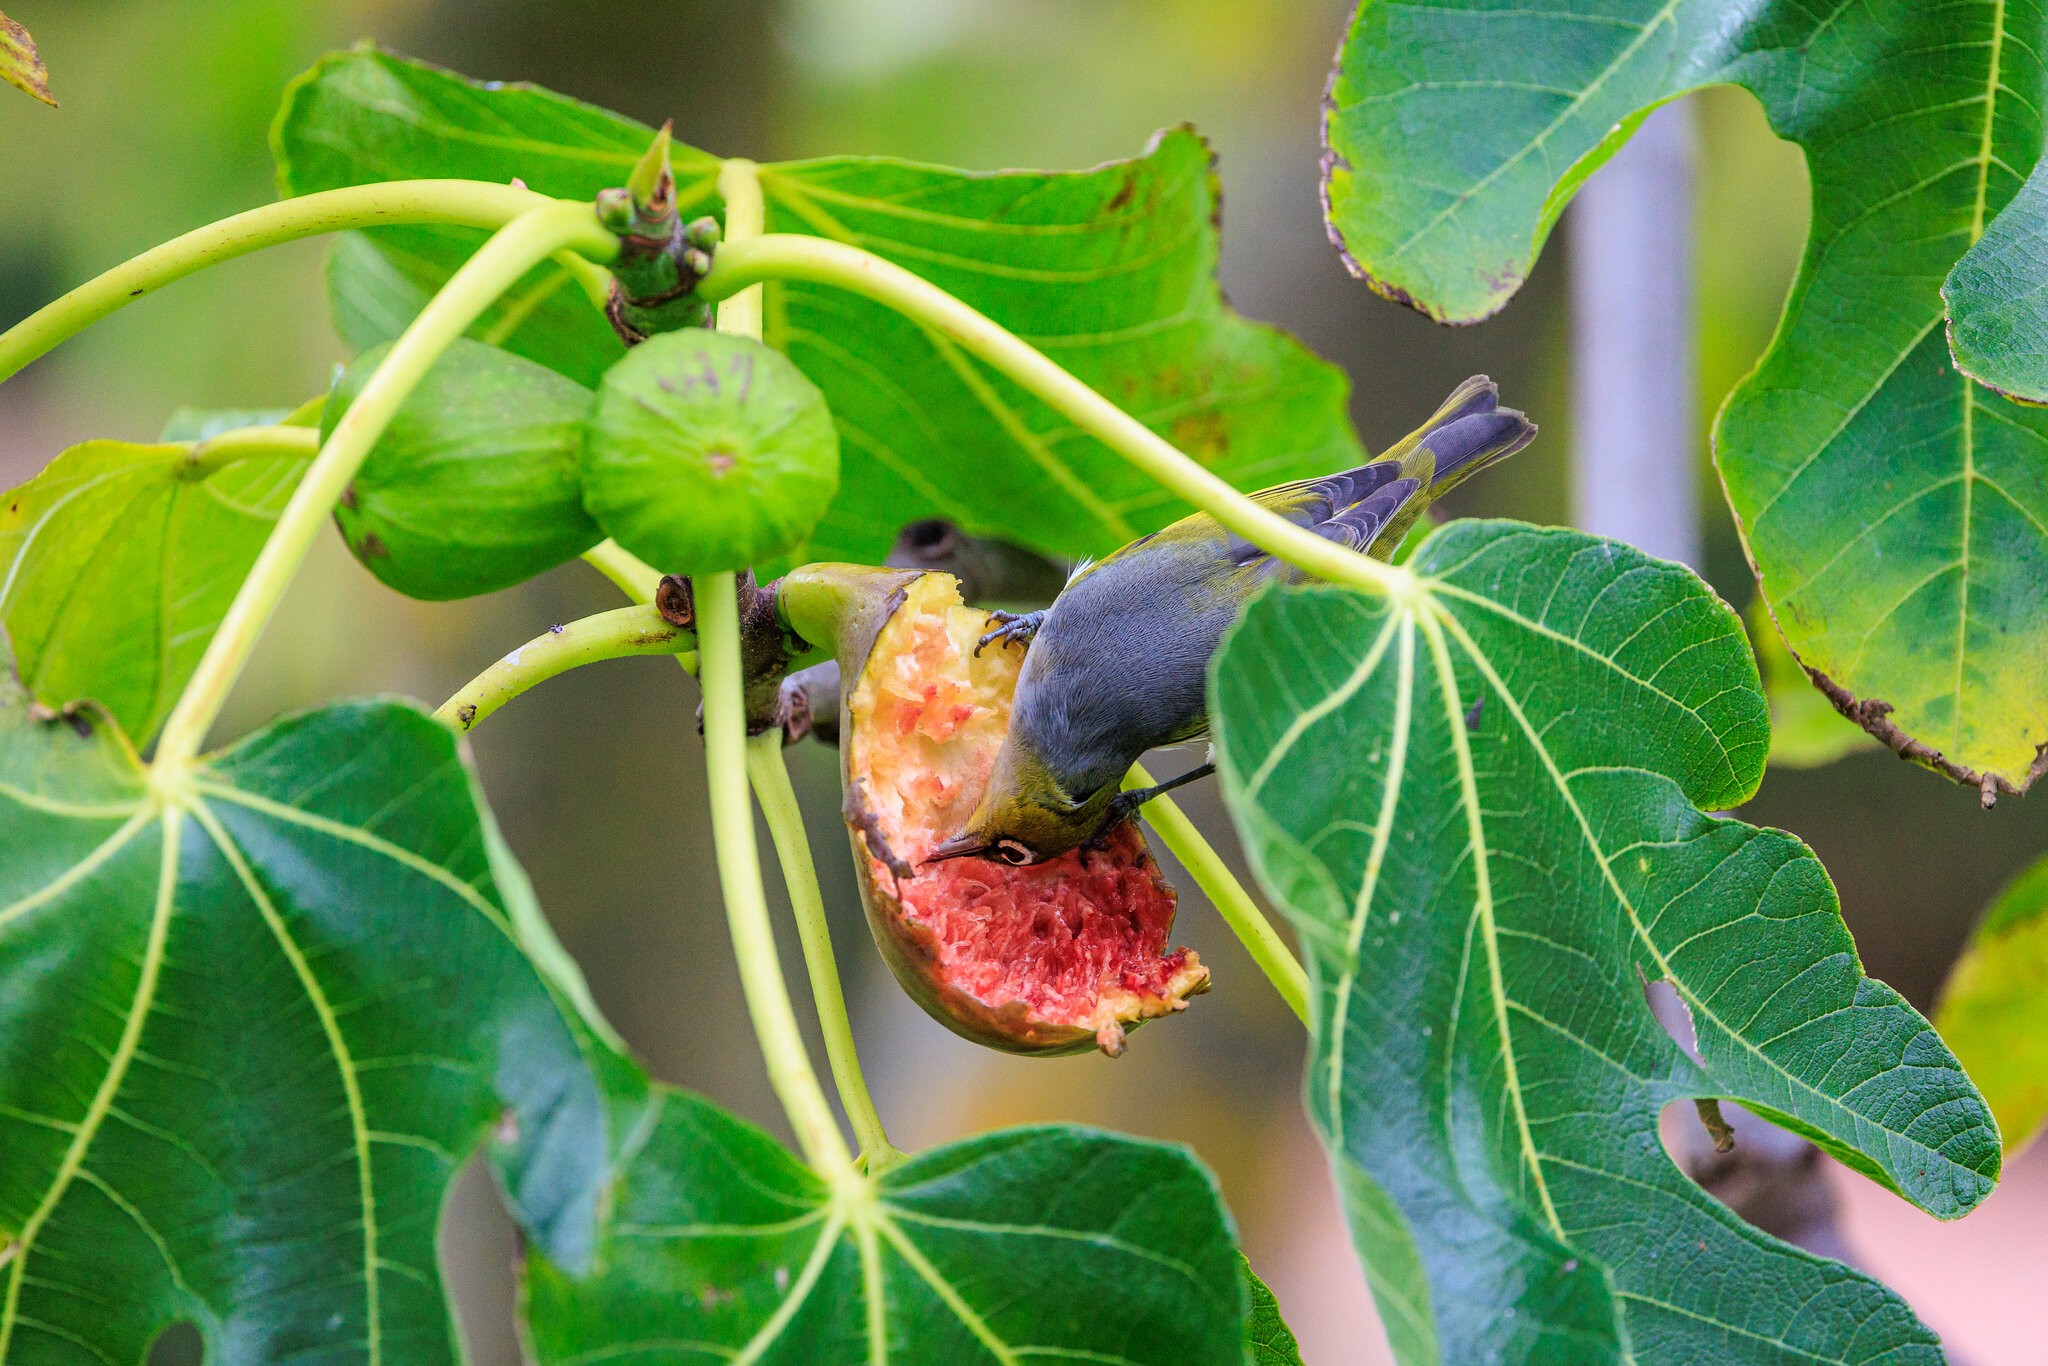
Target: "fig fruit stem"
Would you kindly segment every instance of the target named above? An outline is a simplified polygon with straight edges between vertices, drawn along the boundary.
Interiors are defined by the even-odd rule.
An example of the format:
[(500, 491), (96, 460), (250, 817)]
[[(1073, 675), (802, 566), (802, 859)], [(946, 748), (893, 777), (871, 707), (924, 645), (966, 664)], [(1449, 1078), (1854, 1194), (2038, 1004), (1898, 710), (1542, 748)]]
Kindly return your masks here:
[(902, 1156), (888, 1138), (860, 1066), (826, 916), (823, 898), (801, 810), (783, 758), (784, 736), (773, 729), (748, 741), (748, 768), (756, 797), (776, 848), (795, 919), (834, 1085), (858, 1142), (867, 1173), (871, 1176)]
[[(1305, 1027), (1309, 1025), (1309, 986), (1306, 972), (1253, 898), (1193, 822), (1171, 799), (1160, 795), (1147, 802), (1138, 812), (1160, 841), (1192, 877), (1284, 1001)], [(1142, 765), (1134, 765), (1121, 785), (1127, 791), (1156, 785)]]
[(1412, 571), (1352, 552), (1268, 511), (1172, 445), (1034, 347), (961, 300), (915, 274), (855, 246), (800, 234), (772, 234), (724, 242), (698, 291), (701, 298), (727, 301), (767, 280), (797, 280), (843, 288), (888, 307), (944, 335), (1033, 394), (1171, 492), (1273, 555), (1317, 578), (1411, 601), (1423, 594), (1422, 581)]
[(261, 634), (335, 504), (394, 415), (442, 352), (528, 270), (563, 249), (602, 255), (614, 240), (598, 223), (591, 205), (548, 200), (502, 228), (450, 278), (402, 335), (315, 456), (226, 613), (165, 725), (152, 768), (162, 776), (190, 766)]
[[(337, 231), (397, 224), (444, 224), (497, 230), (532, 211), (562, 202), (520, 187), (469, 180), (414, 180), (384, 182), (314, 193), (269, 204), (208, 224), (146, 251), (65, 294), (0, 335), (0, 382), (74, 335), (139, 298), (202, 269), (272, 246)], [(593, 235), (565, 245), (573, 252), (608, 261), (617, 249), (609, 234), (601, 241)], [(602, 279), (602, 268), (589, 266)]]
[(704, 576), (697, 602), (707, 775), (715, 855), (743, 991), (771, 1081), (808, 1163), (835, 1186), (857, 1178), (852, 1157), (814, 1070), (784, 980), (768, 910), (749, 794), (748, 751), (735, 575), (729, 571)]
[(665, 621), (652, 606), (632, 606), (590, 616), (555, 627), (507, 654), (443, 703), (434, 715), (455, 729), (465, 733), (529, 689), (568, 670), (609, 659), (657, 655), (676, 655), (686, 668), (694, 669), (695, 636)]

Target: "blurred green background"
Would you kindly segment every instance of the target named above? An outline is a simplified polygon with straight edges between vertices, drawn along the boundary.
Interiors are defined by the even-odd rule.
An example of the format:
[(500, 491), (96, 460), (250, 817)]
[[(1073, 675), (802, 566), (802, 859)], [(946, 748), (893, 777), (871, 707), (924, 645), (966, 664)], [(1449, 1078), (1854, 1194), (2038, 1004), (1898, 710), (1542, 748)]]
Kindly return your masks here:
[[(266, 131), (283, 84), (321, 52), (365, 37), (478, 77), (529, 80), (660, 123), (712, 151), (763, 158), (881, 152), (972, 167), (1080, 166), (1136, 152), (1157, 127), (1190, 120), (1214, 141), (1225, 185), (1223, 283), (1239, 310), (1292, 328), (1352, 374), (1359, 427), (1374, 445), (1404, 433), (1465, 375), (1485, 370), (1544, 427), (1536, 447), (1460, 493), (1460, 512), (1568, 521), (1570, 338), (1559, 244), (1503, 318), (1476, 329), (1444, 330), (1375, 297), (1341, 271), (1317, 208), (1318, 96), (1349, 5), (1329, 0), (671, 0), (650, 6), (547, 0), (6, 0), (44, 48), (61, 111), (0, 90), (0, 326), (135, 250), (274, 194)], [(885, 1117), (905, 1147), (1030, 1118), (1084, 1121), (1191, 1142), (1219, 1173), (1251, 1253), (1319, 1366), (1386, 1359), (1299, 1098), (1302, 1034), (1205, 904), (1187, 898), (1180, 935), (1215, 966), (1217, 989), (1176, 1022), (1145, 1032), (1123, 1060), (1015, 1061), (955, 1039), (904, 1001), (872, 952), (855, 903), (831, 753), (807, 749), (793, 757), (816, 837), (864, 1055)], [(692, 686), (666, 661), (627, 661), (552, 682), (480, 730), (473, 745), (495, 808), (600, 1001), (656, 1073), (779, 1127), (743, 1014), (711, 876)], [(114, 318), (0, 389), (0, 484), (20, 483), (68, 443), (91, 436), (150, 437), (176, 405), (290, 406), (320, 390), (343, 354), (323, 314), (320, 244), (308, 242), (209, 272)], [(1868, 752), (1817, 772), (1773, 774), (1745, 816), (1807, 838), (1835, 876), (1868, 968), (1927, 1008), (1958, 943), (1999, 882), (2048, 844), (2048, 811), (2016, 798), (1980, 814), (1973, 793)], [(616, 604), (606, 584), (577, 565), (510, 593), (453, 605), (409, 603), (380, 589), (329, 536), (295, 588), (225, 722), (230, 731), (339, 693), (401, 692), (436, 702), (500, 653), (553, 623)], [(1700, 459), (1709, 578), (1740, 607), (1753, 589), (1706, 456), (1710, 415), (1766, 343), (1805, 233), (1804, 165), (1739, 91), (1699, 95)], [(1971, 1362), (2031, 1361), (2024, 1287), (2048, 1268), (2037, 1160), (1969, 1224), (1941, 1231), (1853, 1178), (1841, 1177), (1859, 1258), (1903, 1289)], [(475, 1362), (518, 1361), (509, 1326), (511, 1238), (473, 1178), (451, 1204), (444, 1239)], [(1232, 845), (1213, 791), (1196, 790), (1187, 806)]]

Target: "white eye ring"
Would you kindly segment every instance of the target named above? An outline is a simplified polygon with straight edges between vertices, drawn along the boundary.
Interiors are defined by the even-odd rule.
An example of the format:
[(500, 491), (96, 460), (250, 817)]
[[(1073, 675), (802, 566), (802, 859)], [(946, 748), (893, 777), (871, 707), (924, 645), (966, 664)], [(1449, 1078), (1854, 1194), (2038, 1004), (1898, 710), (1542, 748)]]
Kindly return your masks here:
[(1035, 856), (1031, 850), (1014, 840), (1004, 839), (996, 842), (992, 851), (997, 859), (1011, 866), (1025, 866), (1035, 862)]

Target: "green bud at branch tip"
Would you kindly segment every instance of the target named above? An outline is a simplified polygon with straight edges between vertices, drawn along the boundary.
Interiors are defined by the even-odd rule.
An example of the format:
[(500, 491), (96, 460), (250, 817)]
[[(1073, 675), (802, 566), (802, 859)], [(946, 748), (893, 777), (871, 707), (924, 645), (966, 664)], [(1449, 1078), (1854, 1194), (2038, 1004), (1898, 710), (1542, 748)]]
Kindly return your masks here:
[(667, 217), (674, 209), (674, 179), (670, 159), (672, 120), (662, 126), (649, 148), (632, 170), (627, 183), (634, 209), (645, 222), (652, 223)]

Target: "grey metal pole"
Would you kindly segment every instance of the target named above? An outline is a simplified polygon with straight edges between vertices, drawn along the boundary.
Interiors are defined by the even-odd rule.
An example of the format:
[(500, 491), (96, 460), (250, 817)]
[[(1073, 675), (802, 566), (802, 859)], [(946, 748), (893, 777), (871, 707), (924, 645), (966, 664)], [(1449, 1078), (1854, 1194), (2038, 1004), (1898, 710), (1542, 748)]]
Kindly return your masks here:
[(1573, 325), (1574, 517), (1582, 530), (1625, 540), (1655, 555), (1697, 566), (1700, 558), (1699, 501), (1697, 488), (1693, 204), (1696, 140), (1691, 105), (1682, 100), (1656, 111), (1623, 149), (1583, 187), (1573, 206), (1570, 233)]
[[(1700, 566), (1695, 319), (1694, 182), (1698, 153), (1692, 108), (1682, 100), (1655, 112), (1625, 148), (1584, 187), (1572, 207), (1570, 229), (1573, 322), (1574, 518), (1582, 530), (1627, 541), (1659, 557)], [(1691, 1113), (1676, 1115), (1665, 1131), (1681, 1164), (1693, 1178), (1755, 1225), (1822, 1255), (1853, 1262), (1819, 1152), (1810, 1145), (1731, 1104), (1724, 1111), (1736, 1137), (1732, 1150), (1721, 1152)], [(1658, 982), (1648, 990), (1651, 1008), (1688, 1053), (1696, 1055), (1691, 1020), (1669, 985)]]

